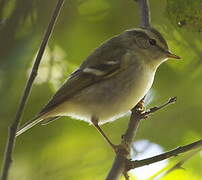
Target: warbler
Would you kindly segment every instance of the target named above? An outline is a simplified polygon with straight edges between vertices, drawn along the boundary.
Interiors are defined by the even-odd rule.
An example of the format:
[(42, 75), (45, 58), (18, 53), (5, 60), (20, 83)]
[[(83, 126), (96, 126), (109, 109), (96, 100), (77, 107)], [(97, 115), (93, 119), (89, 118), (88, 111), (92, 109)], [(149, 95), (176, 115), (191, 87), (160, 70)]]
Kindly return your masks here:
[(92, 124), (97, 128), (109, 143), (111, 143), (102, 130), (99, 125), (116, 120), (132, 109), (148, 92), (152, 85), (157, 68), (169, 58), (181, 59), (180, 57), (170, 52), (166, 41), (160, 33), (154, 28), (149, 27), (147, 28), (138, 28), (124, 31), (124, 32), (108, 40), (92, 52), (76, 71), (72, 73), (59, 90), (55, 94), (52, 98), (32, 120), (27, 122), (23, 127), (18, 130), (16, 136), (21, 134), (38, 123), (48, 123), (62, 116), (70, 116), (76, 119), (80, 119)]

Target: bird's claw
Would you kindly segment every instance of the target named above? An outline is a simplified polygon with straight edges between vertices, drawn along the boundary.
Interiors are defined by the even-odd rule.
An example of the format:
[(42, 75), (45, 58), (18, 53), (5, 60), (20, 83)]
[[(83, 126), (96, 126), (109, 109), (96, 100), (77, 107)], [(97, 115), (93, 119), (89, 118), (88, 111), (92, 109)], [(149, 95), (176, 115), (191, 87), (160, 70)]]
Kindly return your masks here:
[(142, 99), (141, 102), (140, 100), (138, 104), (137, 104), (135, 108), (137, 112), (139, 112), (141, 114), (145, 112), (146, 108), (144, 105), (144, 101)]

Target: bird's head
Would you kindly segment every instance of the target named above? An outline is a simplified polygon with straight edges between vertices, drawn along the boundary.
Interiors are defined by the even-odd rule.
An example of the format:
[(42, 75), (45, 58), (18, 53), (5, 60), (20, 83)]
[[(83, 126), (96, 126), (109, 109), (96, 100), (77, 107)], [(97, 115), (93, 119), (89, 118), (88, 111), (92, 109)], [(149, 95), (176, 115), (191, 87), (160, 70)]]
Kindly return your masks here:
[(150, 62), (157, 65), (160, 64), (165, 61), (169, 58), (178, 59), (180, 59), (180, 57), (172, 53), (169, 50), (166, 40), (163, 37), (156, 29), (150, 27), (148, 28), (140, 28), (129, 30), (127, 30), (124, 34), (124, 35), (127, 40), (127, 47), (133, 50), (137, 57), (142, 59), (146, 61), (147, 63)]

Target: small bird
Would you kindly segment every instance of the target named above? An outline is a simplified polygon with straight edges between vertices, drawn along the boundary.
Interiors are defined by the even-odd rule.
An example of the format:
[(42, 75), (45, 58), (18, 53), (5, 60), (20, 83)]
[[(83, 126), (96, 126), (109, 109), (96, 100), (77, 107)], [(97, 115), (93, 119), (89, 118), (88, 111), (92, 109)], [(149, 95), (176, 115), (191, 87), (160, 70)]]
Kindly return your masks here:
[(154, 79), (155, 73), (158, 67), (169, 58), (181, 59), (180, 57), (173, 54), (169, 51), (167, 43), (161, 34), (153, 28), (149, 27), (147, 28), (138, 28), (124, 31), (124, 32), (108, 40), (92, 52), (76, 71), (72, 73), (62, 86), (45, 106), (32, 120), (27, 122), (23, 127), (18, 130), (16, 136), (18, 136), (30, 128), (39, 123), (46, 124), (62, 116), (70, 116), (74, 118), (83, 120), (94, 125), (109, 143), (113, 148), (113, 145), (99, 126), (105, 123), (113, 121), (122, 116), (132, 109), (147, 93), (151, 87)]

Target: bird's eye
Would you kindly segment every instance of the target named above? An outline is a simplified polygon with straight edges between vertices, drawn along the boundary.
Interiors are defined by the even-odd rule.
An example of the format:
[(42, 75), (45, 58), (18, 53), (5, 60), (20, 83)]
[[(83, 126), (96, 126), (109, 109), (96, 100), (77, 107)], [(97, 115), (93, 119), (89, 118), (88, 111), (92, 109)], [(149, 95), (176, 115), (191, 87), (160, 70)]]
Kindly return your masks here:
[(154, 39), (149, 39), (150, 46), (151, 45), (156, 45), (156, 40)]

